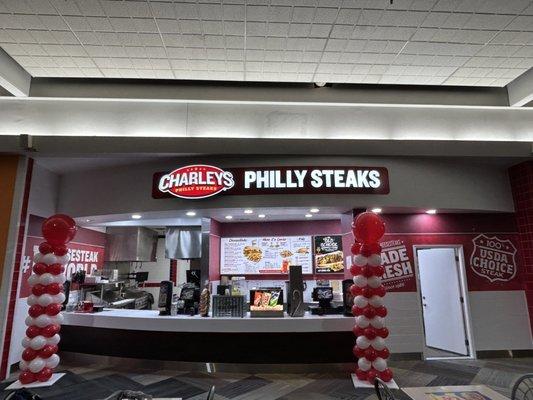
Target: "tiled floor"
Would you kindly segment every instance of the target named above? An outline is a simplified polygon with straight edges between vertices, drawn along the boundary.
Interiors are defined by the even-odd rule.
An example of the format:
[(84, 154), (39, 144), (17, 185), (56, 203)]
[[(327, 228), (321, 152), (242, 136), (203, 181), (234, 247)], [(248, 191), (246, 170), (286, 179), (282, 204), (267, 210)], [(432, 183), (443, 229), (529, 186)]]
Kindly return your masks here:
[[(218, 372), (214, 373), (151, 369), (134, 369), (126, 365), (109, 367), (92, 365), (86, 366), (63, 366), (63, 370), (68, 373), (55, 386), (33, 390), (45, 400), (94, 400), (104, 398), (115, 391), (124, 389), (139, 390), (157, 397), (178, 397), (195, 400), (204, 399), (211, 385), (216, 385), (216, 400), (268, 400), (272, 399), (295, 400), (331, 400), (335, 399), (352, 400), (376, 399), (372, 390), (362, 389), (354, 390), (348, 372), (325, 368), (325, 372), (301, 373), (285, 373), (282, 365), (276, 371), (267, 373)], [(466, 361), (400, 361), (390, 362), (395, 374), (395, 378), (400, 387), (480, 384), (484, 384), (509, 397), (513, 382), (523, 374), (533, 372), (533, 358), (528, 358)], [(396, 397), (401, 400), (406, 400), (407, 396), (399, 390)], [(0, 391), (0, 399), (4, 398), (8, 392)], [(3, 389), (10, 383), (2, 382), (0, 388)]]

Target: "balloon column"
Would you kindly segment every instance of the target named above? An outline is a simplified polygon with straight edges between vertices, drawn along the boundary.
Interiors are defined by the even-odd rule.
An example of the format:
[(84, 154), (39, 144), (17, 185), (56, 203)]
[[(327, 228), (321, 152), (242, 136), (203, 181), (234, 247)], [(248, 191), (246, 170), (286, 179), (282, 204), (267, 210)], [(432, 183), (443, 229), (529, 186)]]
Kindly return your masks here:
[(354, 305), (351, 311), (356, 318), (356, 324), (353, 331), (357, 338), (356, 345), (353, 350), (354, 354), (358, 359), (358, 367), (355, 374), (359, 380), (366, 380), (373, 384), (376, 376), (386, 382), (392, 381), (393, 373), (387, 366), (387, 359), (389, 355), (389, 351), (385, 344), (385, 339), (389, 334), (388, 330), (384, 325), (384, 318), (387, 314), (387, 310), (383, 305), (383, 298), (387, 292), (381, 282), (384, 269), (381, 263), (381, 247), (378, 241), (384, 235), (385, 225), (379, 216), (368, 211), (358, 215), (352, 224), (352, 230), (356, 241), (352, 246), (352, 264), (351, 271), (354, 283), (351, 287), (351, 292), (354, 297)]
[(65, 281), (64, 266), (69, 260), (68, 249), (66, 244), (74, 238), (77, 228), (74, 220), (67, 215), (57, 214), (46, 219), (42, 226), (42, 233), (45, 240), (39, 246), (39, 251), (34, 257), (33, 273), (28, 279), (32, 294), (28, 297), (29, 315), (25, 321), (27, 326), (26, 335), (22, 340), (22, 344), (25, 349), (22, 354), (22, 359), (19, 365), (21, 372), (19, 376), (19, 380), (23, 385), (38, 381), (46, 383), (52, 376), (52, 370), (59, 364), (58, 345), (60, 338), (58, 334), (63, 317), (60, 312), (66, 296), (62, 293), (62, 285)]

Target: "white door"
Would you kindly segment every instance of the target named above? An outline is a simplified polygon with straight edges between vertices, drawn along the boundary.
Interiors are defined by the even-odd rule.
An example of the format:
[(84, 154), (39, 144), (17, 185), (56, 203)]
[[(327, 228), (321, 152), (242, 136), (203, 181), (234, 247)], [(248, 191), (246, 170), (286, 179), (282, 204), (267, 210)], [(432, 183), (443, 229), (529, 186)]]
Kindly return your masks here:
[(468, 355), (461, 289), (459, 278), (459, 268), (454, 248), (432, 248), (430, 249), (419, 249), (417, 253), (422, 301), (426, 346), (463, 355)]

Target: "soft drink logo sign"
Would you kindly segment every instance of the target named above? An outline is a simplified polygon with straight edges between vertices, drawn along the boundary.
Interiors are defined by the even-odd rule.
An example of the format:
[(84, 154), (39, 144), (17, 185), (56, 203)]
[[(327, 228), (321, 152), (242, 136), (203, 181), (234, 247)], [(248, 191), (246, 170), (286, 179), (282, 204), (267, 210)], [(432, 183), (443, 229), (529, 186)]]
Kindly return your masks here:
[(210, 197), (232, 188), (235, 184), (234, 178), (232, 173), (210, 165), (189, 165), (177, 169), (160, 177), (158, 188), (161, 193), (168, 193), (176, 197), (188, 199), (198, 199)]
[(482, 233), (473, 239), (473, 243), (474, 247), (470, 259), (470, 264), (474, 273), (489, 280), (491, 282), (499, 281), (506, 282), (510, 281), (516, 276), (517, 268), (515, 258), (517, 250), (513, 243), (508, 239), (502, 240), (495, 236), (489, 237)]

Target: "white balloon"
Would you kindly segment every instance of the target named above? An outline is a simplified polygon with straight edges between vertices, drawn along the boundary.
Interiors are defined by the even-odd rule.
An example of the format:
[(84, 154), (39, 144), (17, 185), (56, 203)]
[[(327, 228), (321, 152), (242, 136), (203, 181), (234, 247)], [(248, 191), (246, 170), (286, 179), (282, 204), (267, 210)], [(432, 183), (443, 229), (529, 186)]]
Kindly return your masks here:
[(56, 354), (54, 354), (49, 357), (50, 358), (45, 359), (46, 367), (50, 368), (54, 369), (53, 368), (57, 367), (60, 361), (60, 357)]
[(29, 363), (29, 370), (34, 373), (37, 373), (41, 371), (46, 365), (45, 361), (42, 358), (38, 357), (34, 359)]
[(66, 280), (66, 279), (65, 275), (61, 274), (60, 274), (53, 276), (53, 282), (62, 285)]
[(39, 283), (46, 286), (54, 282), (54, 277), (52, 274), (48, 273), (43, 273), (39, 278)]
[(26, 348), (30, 346), (30, 339), (28, 337), (24, 337), (21, 342), (23, 347)]
[(382, 260), (380, 255), (378, 254), (374, 254), (369, 257), (368, 258), (368, 264), (372, 266), (378, 266), (382, 264)]
[(375, 295), (373, 295), (369, 300), (370, 305), (374, 307), (379, 307), (383, 305), (383, 298), (379, 296)]
[(27, 304), (30, 306), (37, 304), (37, 298), (36, 296), (32, 294), (33, 295), (29, 295), (27, 299)]
[(58, 263), (58, 257), (56, 256), (52, 253), (48, 253), (43, 256), (41, 260), (42, 263), (49, 265), (53, 264)]
[(376, 337), (376, 338), (372, 340), (372, 347), (377, 350), (383, 350), (384, 347), (385, 349), (385, 341), (384, 339), (380, 337)]
[(380, 286), (381, 286), (381, 284), (382, 278), (377, 276), (372, 276), (367, 279), (368, 283), (368, 287), (369, 286), (372, 288), (376, 288)]
[(356, 324), (358, 327), (365, 328), (369, 326), (369, 320), (366, 316), (362, 315), (356, 317)]
[(366, 371), (367, 371), (371, 368), (372, 364), (370, 361), (365, 358), (359, 358), (358, 361), (358, 366), (361, 370)]
[(39, 283), (40, 283), (40, 279), (39, 275), (33, 274), (28, 278), (28, 283), (30, 287), (32, 287)]
[(57, 256), (57, 263), (64, 265), (68, 263), (70, 260), (70, 256), (68, 253), (62, 256)]
[(56, 295), (53, 295), (52, 297), (53, 301), (52, 301), (53, 303), (62, 304), (65, 300), (65, 295), (64, 293), (60, 293)]
[(30, 340), (30, 347), (34, 350), (39, 350), (43, 348), (47, 343), (46, 337), (39, 335), (37, 336), (36, 336)]
[(357, 275), (353, 277), (353, 281), (355, 285), (359, 287), (363, 287), (367, 286), (367, 278), (362, 275)]
[(367, 264), (367, 258), (364, 256), (360, 254), (353, 256), (352, 260), (354, 265), (359, 266), (366, 266)]
[(63, 323), (64, 319), (64, 317), (62, 313), (60, 313), (53, 317), (51, 317), (52, 324), (59, 325), (61, 325)]
[(25, 325), (29, 327), (30, 326), (35, 325), (35, 321), (34, 320), (31, 316), (27, 316), (25, 320)]
[(40, 305), (44, 307), (45, 307), (54, 302), (53, 299), (52, 295), (45, 293), (38, 297), (37, 302)]
[(354, 298), (354, 305), (360, 308), (363, 308), (367, 306), (368, 304), (368, 300), (366, 297), (359, 295)]
[(51, 324), (52, 322), (51, 318), (47, 315), (45, 314), (43, 314), (35, 318), (35, 325), (36, 325), (41, 328), (42, 328)]
[(369, 347), (371, 343), (365, 336), (359, 336), (358, 338), (357, 336), (356, 342), (357, 346), (362, 349), (365, 349)]
[(380, 357), (378, 357), (372, 362), (372, 366), (377, 370), (380, 371), (384, 371), (387, 367), (387, 361)]
[(19, 363), (19, 369), (22, 371), (27, 371), (29, 367), (28, 363), (26, 361), (22, 360)]
[(60, 335), (56, 334), (55, 335), (49, 338), (47, 338), (47, 344), (50, 345), (57, 345), (60, 341)]
[(384, 327), (384, 321), (382, 317), (376, 316), (369, 321), (373, 328), (379, 329)]
[(43, 256), (44, 255), (39, 252), (35, 254), (33, 258), (33, 262), (36, 263), (37, 263), (41, 262)]

